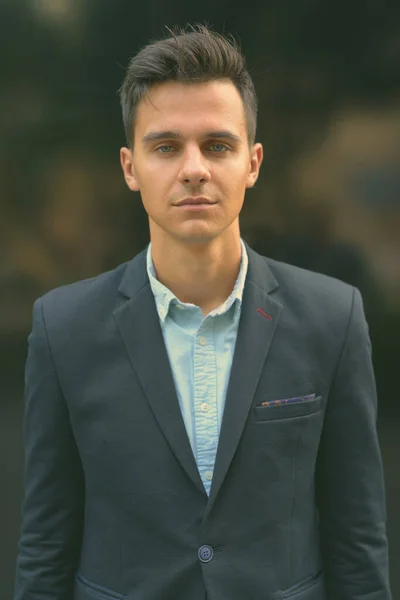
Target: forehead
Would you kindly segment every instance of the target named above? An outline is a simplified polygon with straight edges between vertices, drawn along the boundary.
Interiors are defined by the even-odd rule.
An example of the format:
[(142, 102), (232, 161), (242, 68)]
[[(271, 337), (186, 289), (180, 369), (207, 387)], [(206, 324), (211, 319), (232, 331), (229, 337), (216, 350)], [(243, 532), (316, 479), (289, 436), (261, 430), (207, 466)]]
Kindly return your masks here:
[(239, 135), (245, 133), (246, 126), (243, 102), (237, 89), (231, 81), (224, 80), (201, 83), (194, 83), (167, 82), (154, 85), (150, 90), (149, 95), (142, 98), (137, 108), (135, 127), (135, 134), (145, 135), (149, 130), (167, 129), (190, 133), (199, 133), (203, 130), (222, 129), (230, 129)]

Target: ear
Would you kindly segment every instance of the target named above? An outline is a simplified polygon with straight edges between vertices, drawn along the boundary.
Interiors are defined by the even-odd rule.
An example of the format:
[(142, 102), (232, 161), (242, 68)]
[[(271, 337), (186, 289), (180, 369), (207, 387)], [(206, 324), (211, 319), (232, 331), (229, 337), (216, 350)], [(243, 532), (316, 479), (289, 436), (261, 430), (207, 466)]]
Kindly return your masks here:
[(136, 175), (133, 162), (133, 154), (131, 150), (125, 147), (120, 149), (120, 159), (121, 165), (124, 175), (125, 180), (128, 186), (131, 191), (139, 191), (140, 187)]
[(255, 143), (250, 150), (250, 169), (247, 177), (246, 188), (252, 188), (256, 182), (258, 178), (260, 168), (263, 158), (263, 148), (261, 143)]

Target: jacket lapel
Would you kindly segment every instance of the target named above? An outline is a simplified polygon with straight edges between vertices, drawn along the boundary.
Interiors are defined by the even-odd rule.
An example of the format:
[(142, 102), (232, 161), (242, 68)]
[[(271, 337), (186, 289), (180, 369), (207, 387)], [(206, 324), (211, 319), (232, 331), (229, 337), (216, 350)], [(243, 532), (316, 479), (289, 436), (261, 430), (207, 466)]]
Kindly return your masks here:
[(179, 405), (172, 373), (161, 329), (154, 299), (148, 279), (146, 267), (146, 249), (128, 263), (119, 291), (125, 297), (125, 301), (114, 313), (120, 332), (125, 344), (133, 368), (139, 380), (156, 419), (174, 454), (191, 479), (200, 490), (205, 493), (186, 431)]
[[(123, 303), (115, 310), (114, 314), (133, 367), (160, 427), (177, 459), (198, 488), (205, 493), (186, 431), (179, 405), (172, 373), (146, 268), (146, 248), (128, 264), (119, 291), (124, 298)], [(263, 367), (269, 351), (278, 322), (282, 306), (270, 295), (278, 286), (265, 258), (256, 253), (246, 244), (249, 261), (243, 296), (241, 315), (226, 400), (211, 490), (204, 518), (208, 515), (228, 470), (241, 436)]]
[(282, 306), (269, 295), (278, 285), (265, 259), (255, 252), (246, 244), (249, 260), (248, 272), (243, 296), (241, 316), (224, 411), (211, 491), (204, 518), (205, 519), (210, 511), (230, 465), (240, 439), (264, 364), (267, 358), (278, 322)]

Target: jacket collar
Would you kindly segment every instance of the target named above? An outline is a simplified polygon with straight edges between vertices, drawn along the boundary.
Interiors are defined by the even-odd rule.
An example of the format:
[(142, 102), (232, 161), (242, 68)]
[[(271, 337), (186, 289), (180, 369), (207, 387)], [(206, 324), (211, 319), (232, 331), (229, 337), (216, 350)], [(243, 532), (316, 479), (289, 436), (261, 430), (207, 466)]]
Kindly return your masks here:
[[(135, 256), (132, 260), (128, 262), (123, 278), (119, 287), (119, 292), (127, 298), (131, 298), (137, 294), (141, 288), (150, 284), (147, 269), (147, 253), (149, 246), (148, 244), (145, 249)], [(243, 241), (246, 251), (248, 259), (248, 266), (245, 281), (245, 285), (250, 282), (268, 294), (278, 287), (278, 283), (273, 275), (265, 257), (261, 256), (250, 247), (247, 242)]]

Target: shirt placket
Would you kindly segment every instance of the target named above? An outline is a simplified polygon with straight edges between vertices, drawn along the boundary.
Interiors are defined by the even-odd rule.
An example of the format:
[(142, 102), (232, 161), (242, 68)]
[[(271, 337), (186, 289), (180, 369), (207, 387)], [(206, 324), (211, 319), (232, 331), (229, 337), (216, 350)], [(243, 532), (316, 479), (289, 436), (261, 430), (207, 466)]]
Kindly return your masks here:
[(195, 337), (194, 354), (194, 396), (193, 400), (195, 421), (197, 466), (206, 491), (210, 490), (218, 441), (217, 389), (217, 375), (214, 336), (211, 319), (207, 321), (199, 329)]

